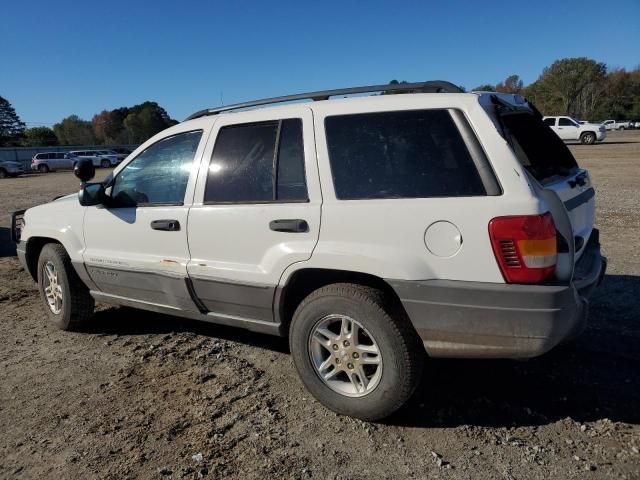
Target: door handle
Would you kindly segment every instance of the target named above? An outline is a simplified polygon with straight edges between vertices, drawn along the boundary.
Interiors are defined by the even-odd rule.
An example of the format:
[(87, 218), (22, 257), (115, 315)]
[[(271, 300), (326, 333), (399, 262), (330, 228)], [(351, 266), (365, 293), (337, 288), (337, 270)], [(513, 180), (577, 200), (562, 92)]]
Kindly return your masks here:
[(180, 231), (180, 224), (178, 220), (166, 219), (161, 220), (155, 220), (151, 222), (151, 228), (155, 230), (168, 231)]
[(309, 232), (309, 225), (305, 220), (301, 219), (278, 219), (270, 222), (269, 226), (271, 230), (279, 232), (300, 233)]

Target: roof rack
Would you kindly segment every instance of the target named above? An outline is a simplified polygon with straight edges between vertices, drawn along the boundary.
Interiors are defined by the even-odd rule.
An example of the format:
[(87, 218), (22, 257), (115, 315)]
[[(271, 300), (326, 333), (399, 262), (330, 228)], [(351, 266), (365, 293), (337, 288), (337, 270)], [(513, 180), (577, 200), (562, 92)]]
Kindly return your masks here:
[(459, 87), (447, 81), (436, 80), (416, 83), (404, 83), (368, 86), (356, 87), (312, 92), (269, 98), (235, 104), (202, 110), (190, 115), (185, 121), (210, 115), (215, 115), (223, 112), (259, 106), (285, 102), (310, 99), (315, 101), (326, 100), (333, 96), (348, 95), (366, 93), (386, 91), (416, 93), (463, 93), (464, 91)]

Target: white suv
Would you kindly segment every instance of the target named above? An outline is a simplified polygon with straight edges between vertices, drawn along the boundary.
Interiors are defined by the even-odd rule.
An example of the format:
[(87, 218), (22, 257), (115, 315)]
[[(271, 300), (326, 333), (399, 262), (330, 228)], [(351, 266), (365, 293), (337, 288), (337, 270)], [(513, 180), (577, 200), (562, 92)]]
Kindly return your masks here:
[[(587, 296), (603, 277), (607, 261), (600, 254), (598, 232), (594, 227), (594, 190), (586, 170), (580, 169), (564, 143), (544, 125), (538, 112), (520, 96), (487, 92), (463, 93), (448, 81), (418, 84), (366, 87), (289, 96), (205, 110), (151, 138), (134, 151), (103, 183), (85, 183), (80, 192), (12, 215), (12, 230), (21, 262), (38, 283), (47, 317), (61, 329), (73, 329), (90, 320), (96, 300), (289, 337), (293, 360), (304, 384), (320, 402), (337, 412), (365, 419), (380, 419), (397, 409), (409, 398), (419, 379), (424, 357), (493, 358), (526, 358), (540, 355), (581, 330), (587, 315)], [(392, 89), (428, 92), (327, 100), (332, 96)], [(91, 163), (81, 162), (76, 173), (85, 182), (94, 174)], [(305, 98), (317, 101), (258, 109), (247, 108)]]
[(583, 144), (589, 145), (593, 144), (597, 141), (603, 141), (607, 135), (605, 126), (586, 122), (580, 122), (570, 117), (564, 116), (545, 116), (542, 121), (551, 128), (562, 140), (569, 141), (579, 141)]
[(86, 159), (91, 160), (94, 166), (105, 168), (109, 168), (117, 165), (121, 160), (115, 152), (93, 150), (81, 151), (76, 150), (69, 152), (69, 157), (73, 160), (74, 164), (81, 159)]

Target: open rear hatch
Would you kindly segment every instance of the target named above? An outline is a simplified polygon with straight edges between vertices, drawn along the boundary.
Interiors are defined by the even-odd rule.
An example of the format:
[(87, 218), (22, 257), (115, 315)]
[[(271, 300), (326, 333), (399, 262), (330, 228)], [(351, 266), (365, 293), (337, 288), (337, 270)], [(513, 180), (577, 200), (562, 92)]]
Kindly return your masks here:
[(492, 99), (503, 135), (512, 147), (517, 157), (528, 173), (535, 181), (530, 182), (545, 200), (553, 216), (558, 232), (561, 236), (558, 247), (558, 267), (556, 274), (559, 280), (570, 280), (573, 274), (574, 265), (578, 262), (584, 251), (594, 228), (595, 212), (595, 193), (587, 171), (578, 167), (575, 159), (563, 141), (546, 125), (542, 121), (542, 117), (535, 107), (521, 97), (509, 95), (515, 99), (512, 103), (495, 94)]

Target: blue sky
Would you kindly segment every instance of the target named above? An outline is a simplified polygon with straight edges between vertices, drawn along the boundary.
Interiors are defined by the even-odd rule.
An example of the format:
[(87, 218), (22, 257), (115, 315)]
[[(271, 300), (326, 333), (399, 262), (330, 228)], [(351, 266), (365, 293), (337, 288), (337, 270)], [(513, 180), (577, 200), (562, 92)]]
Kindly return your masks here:
[(89, 120), (95, 112), (150, 100), (159, 102), (178, 121), (201, 108), (241, 101), (291, 93), (388, 82), (392, 79), (415, 81), (440, 78), (471, 88), (484, 83), (496, 83), (512, 73), (519, 74), (527, 84), (535, 80), (545, 66), (562, 57), (586, 56), (616, 67), (632, 68), (640, 64), (640, 0), (561, 2), (563, 1), (479, 2), (481, 9), (470, 2), (411, 2), (300, 1), (229, 2), (176, 0), (42, 1), (4, 1), (0, 7), (0, 95), (8, 99), (28, 126), (53, 123), (72, 113)]

